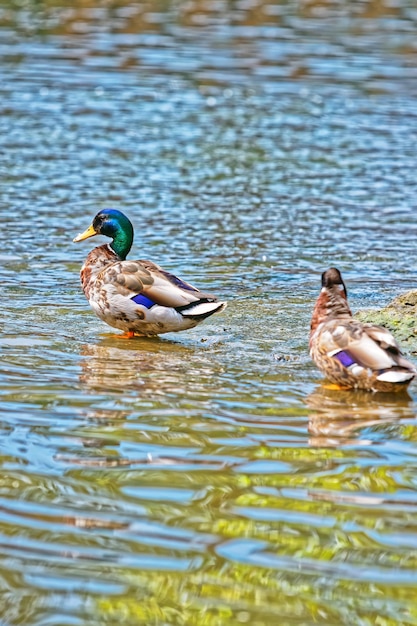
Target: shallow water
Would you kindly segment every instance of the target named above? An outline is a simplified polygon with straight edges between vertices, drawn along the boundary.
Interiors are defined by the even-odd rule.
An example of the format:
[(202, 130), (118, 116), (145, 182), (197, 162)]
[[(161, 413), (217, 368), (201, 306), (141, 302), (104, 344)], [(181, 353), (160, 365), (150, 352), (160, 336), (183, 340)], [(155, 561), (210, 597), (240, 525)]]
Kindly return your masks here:
[[(417, 386), (412, 384), (409, 396), (393, 398), (327, 390), (307, 354), (308, 325), (322, 270), (333, 264), (343, 270), (353, 308), (379, 307), (415, 284), (417, 116), (416, 11), (413, 2), (333, 3), (276, 3), (263, 0), (113, 3), (100, 8), (88, 0), (70, 7), (55, 3), (3, 3), (0, 12), (1, 289), (3, 311), (0, 340), (0, 616), (4, 625), (170, 624), (189, 625), (417, 624)], [(78, 271), (94, 240), (75, 245), (71, 239), (87, 227), (98, 209), (111, 206), (125, 210), (137, 228), (132, 258), (150, 258), (198, 286), (229, 301), (226, 311), (188, 332), (152, 340), (118, 338), (92, 314), (79, 286)]]

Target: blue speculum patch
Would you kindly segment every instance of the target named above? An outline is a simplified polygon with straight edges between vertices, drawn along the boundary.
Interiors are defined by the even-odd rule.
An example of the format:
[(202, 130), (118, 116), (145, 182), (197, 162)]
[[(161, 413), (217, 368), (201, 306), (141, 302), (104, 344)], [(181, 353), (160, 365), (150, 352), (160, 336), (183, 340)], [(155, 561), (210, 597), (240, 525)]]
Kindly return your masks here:
[(131, 298), (135, 303), (143, 306), (149, 309), (156, 304), (156, 303), (146, 296), (142, 294), (139, 294)]
[(346, 351), (341, 351), (333, 355), (343, 366), (348, 367), (353, 364), (356, 363), (356, 360), (352, 358), (352, 356)]

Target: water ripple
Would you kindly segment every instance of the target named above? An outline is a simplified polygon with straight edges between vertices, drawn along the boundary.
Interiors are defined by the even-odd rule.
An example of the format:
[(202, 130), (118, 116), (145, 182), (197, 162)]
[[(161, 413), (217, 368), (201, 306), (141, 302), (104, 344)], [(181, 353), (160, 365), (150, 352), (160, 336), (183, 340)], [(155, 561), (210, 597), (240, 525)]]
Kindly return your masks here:
[[(3, 316), (0, 325), (0, 575), (1, 617), (5, 624), (184, 624), (212, 626), (225, 623), (282, 624), (415, 624), (417, 479), (415, 385), (401, 398), (330, 390), (309, 360), (307, 340), (312, 304), (319, 293), (319, 274), (326, 266), (339, 265), (348, 283), (352, 308), (379, 308), (398, 293), (415, 286), (416, 108), (415, 36), (417, 13), (411, 1), (361, 3), (227, 2), (205, 0), (155, 6), (141, 2), (107, 5), (6, 3), (0, 10), (0, 117), (2, 248), (0, 271)], [(100, 209), (111, 205), (126, 211), (136, 226), (133, 256), (152, 260), (229, 302), (227, 310), (191, 331), (154, 340), (124, 341), (93, 316), (80, 289), (78, 272), (90, 246), (70, 243)]]

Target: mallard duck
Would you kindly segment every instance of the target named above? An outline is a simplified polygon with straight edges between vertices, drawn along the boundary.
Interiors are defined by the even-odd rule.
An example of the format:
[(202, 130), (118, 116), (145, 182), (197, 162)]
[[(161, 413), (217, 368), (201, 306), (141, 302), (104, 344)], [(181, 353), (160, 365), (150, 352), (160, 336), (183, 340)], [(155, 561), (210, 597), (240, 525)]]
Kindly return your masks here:
[(417, 373), (413, 364), (403, 357), (397, 342), (387, 329), (368, 323), (363, 323), (353, 318), (347, 300), (347, 291), (340, 272), (335, 268), (330, 268), (322, 274), (322, 288), (312, 315), (310, 338), (310, 356), (319, 368), (331, 382), (345, 388), (355, 388), (373, 391), (396, 392), (405, 389)]
[(131, 261), (126, 259), (132, 245), (134, 234), (132, 223), (122, 212), (114, 209), (104, 209), (97, 214), (89, 228), (74, 238), (75, 243), (97, 235), (104, 235), (111, 238), (112, 242), (94, 248), (88, 255), (81, 269), (81, 282), (84, 293), (96, 315), (109, 325), (124, 331), (126, 337), (140, 336), (155, 336), (163, 333), (180, 331), (192, 328), (211, 315), (225, 308), (226, 303), (218, 300), (215, 296), (201, 291), (150, 261), (146, 260)]

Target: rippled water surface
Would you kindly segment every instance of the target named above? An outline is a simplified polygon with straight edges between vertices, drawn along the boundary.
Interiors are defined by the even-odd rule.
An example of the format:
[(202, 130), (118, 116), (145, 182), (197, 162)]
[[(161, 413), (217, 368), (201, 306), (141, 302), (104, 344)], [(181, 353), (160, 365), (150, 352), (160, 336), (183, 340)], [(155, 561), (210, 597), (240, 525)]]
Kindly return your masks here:
[[(412, 0), (361, 2), (275, 2), (271, 0), (74, 3), (21, 1), (0, 5), (0, 198), (1, 226), (0, 281), (2, 297), (0, 348), (0, 615), (2, 626), (121, 624), (220, 626), (224, 624), (281, 625), (417, 625), (417, 385), (411, 385), (409, 396), (395, 399), (326, 389), (307, 355), (308, 324), (322, 269), (334, 264), (344, 272), (353, 308), (379, 308), (400, 292), (416, 286), (417, 128), (417, 10)], [(76, 245), (71, 242), (101, 208), (110, 206), (124, 210), (136, 225), (133, 258), (149, 258), (229, 302), (227, 310), (190, 331), (153, 340), (119, 338), (92, 314), (79, 286), (79, 268), (95, 240)]]

